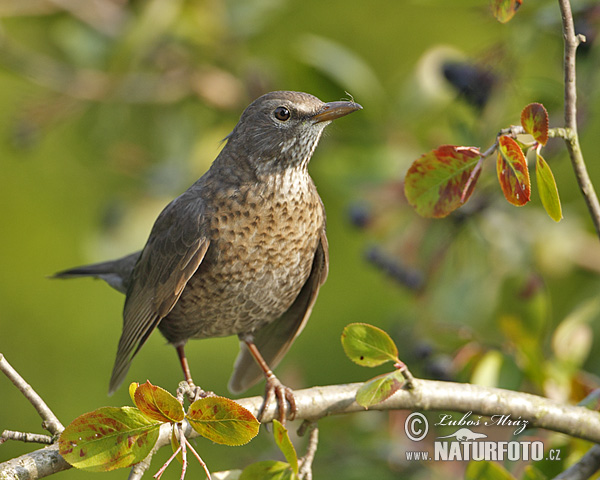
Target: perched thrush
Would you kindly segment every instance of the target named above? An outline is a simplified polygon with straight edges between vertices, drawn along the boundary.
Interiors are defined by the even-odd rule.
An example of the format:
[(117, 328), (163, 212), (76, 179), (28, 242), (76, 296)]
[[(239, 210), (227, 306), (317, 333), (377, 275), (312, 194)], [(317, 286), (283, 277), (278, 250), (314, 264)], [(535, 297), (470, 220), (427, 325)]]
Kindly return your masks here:
[(236, 394), (248, 389), (264, 375), (268, 381), (265, 405), (276, 396), (283, 419), (286, 397), (295, 413), (295, 404), (291, 390), (281, 384), (272, 372), (306, 324), (319, 290), (328, 273), (328, 247), (325, 229), (325, 211), (307, 167), (325, 126), (333, 120), (363, 108), (356, 103), (345, 101), (326, 103), (307, 93), (278, 91), (261, 96), (247, 107), (210, 169), (185, 192), (170, 203), (159, 215), (143, 250), (116, 260), (71, 269), (55, 274), (60, 278), (90, 276), (103, 279), (125, 295), (123, 329), (108, 390), (113, 393), (123, 382), (132, 360), (156, 327), (177, 350), (186, 380), (193, 383), (183, 348), (189, 339), (239, 335), (241, 348), (228, 386)]

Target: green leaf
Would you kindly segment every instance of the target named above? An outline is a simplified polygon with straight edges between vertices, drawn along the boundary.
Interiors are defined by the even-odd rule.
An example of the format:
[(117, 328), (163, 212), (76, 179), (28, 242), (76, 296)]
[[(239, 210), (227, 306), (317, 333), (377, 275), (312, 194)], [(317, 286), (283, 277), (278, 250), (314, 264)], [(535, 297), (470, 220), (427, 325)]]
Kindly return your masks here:
[(343, 348), (347, 356), (354, 362), (362, 366), (374, 367), (389, 361), (398, 362), (398, 353), (397, 348), (393, 341), (386, 332), (374, 326), (362, 323), (354, 323), (346, 326), (342, 334), (341, 339)]
[(157, 386), (153, 385), (148, 381), (136, 388), (133, 398), (135, 404), (141, 412), (151, 419), (163, 422), (171, 422), (175, 423), (180, 422), (184, 419), (185, 413), (181, 404), (174, 396), (165, 390)]
[(157, 441), (161, 422), (151, 421), (136, 408), (132, 407), (104, 407), (82, 415), (68, 425), (59, 437), (59, 453), (66, 461), (74, 467), (82, 470), (99, 472), (128, 467), (141, 461), (149, 454)]
[(507, 200), (515, 206), (522, 206), (529, 202), (531, 190), (529, 173), (526, 160), (522, 150), (516, 142), (511, 138), (507, 136), (500, 136), (498, 139), (497, 175), (503, 192)]
[(384, 401), (400, 389), (405, 382), (405, 380), (400, 370), (396, 370), (393, 372), (378, 376), (365, 383), (358, 391), (356, 397), (356, 402), (363, 407), (368, 408)]
[(521, 123), (526, 133), (532, 135), (536, 141), (543, 145), (547, 144), (549, 124), (548, 114), (544, 106), (538, 103), (533, 103), (526, 106), (521, 113)]
[(492, 480), (517, 480), (506, 469), (499, 464), (489, 461), (470, 461), (466, 469), (464, 479), (467, 480), (477, 480), (481, 479)]
[(252, 464), (245, 468), (239, 478), (239, 480), (297, 480), (297, 476), (288, 463), (277, 461), (260, 461)]
[(547, 163), (540, 154), (536, 152), (536, 180), (540, 198), (545, 209), (548, 214), (554, 221), (559, 222), (562, 218), (562, 209), (557, 187), (552, 171)]
[(508, 22), (515, 14), (518, 9), (522, 4), (522, 0), (492, 0), (492, 11), (497, 20), (503, 23)]
[(276, 443), (290, 465), (294, 473), (298, 474), (298, 460), (296, 451), (289, 437), (287, 429), (276, 419), (273, 422), (273, 432)]
[(251, 412), (232, 400), (222, 397), (212, 396), (199, 399), (190, 405), (187, 415), (191, 425), (199, 434), (216, 443), (234, 446), (246, 444), (257, 435), (260, 424)]
[(421, 216), (439, 218), (446, 216), (467, 201), (472, 193), (481, 170), (475, 170), (480, 158), (480, 151), (474, 147), (464, 147), (449, 145), (444, 145), (423, 155), (413, 163), (407, 172), (405, 179), (405, 195), (408, 201)]

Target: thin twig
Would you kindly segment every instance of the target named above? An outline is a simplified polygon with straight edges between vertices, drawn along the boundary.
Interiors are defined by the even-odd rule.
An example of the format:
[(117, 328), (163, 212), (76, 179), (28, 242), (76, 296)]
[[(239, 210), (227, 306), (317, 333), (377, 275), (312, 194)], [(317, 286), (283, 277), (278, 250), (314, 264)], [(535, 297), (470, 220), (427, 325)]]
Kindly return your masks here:
[(414, 377), (410, 371), (405, 363), (401, 361), (399, 361), (393, 366), (396, 368), (400, 371), (403, 376), (405, 380), (404, 388), (408, 389), (412, 389), (413, 387)]
[(182, 450), (183, 449), (182, 445), (184, 444), (180, 443), (178, 447), (169, 458), (161, 467), (153, 477), (157, 480), (159, 480), (166, 469), (170, 464)]
[(486, 158), (496, 151), (496, 150), (498, 147), (498, 140), (496, 137), (496, 140), (492, 146), (490, 147), (485, 151), (481, 153), (481, 159)]
[(63, 425), (39, 395), (35, 391), (8, 362), (0, 352), (0, 371), (2, 371), (30, 402), (43, 420), (42, 426), (54, 436), (59, 435), (64, 429)]
[(36, 443), (45, 444), (49, 445), (53, 443), (53, 438), (47, 435), (41, 434), (22, 432), (8, 430), (4, 430), (0, 438), (0, 444), (7, 440), (21, 441), (28, 443)]
[[(212, 479), (210, 472), (206, 464), (200, 456), (189, 442), (185, 436), (183, 437), (187, 446), (196, 458), (204, 470), (208, 480)], [(183, 473), (182, 475), (182, 480), (183, 480)]]
[(185, 475), (187, 468), (188, 463), (187, 456), (187, 447), (188, 443), (183, 431), (182, 424), (180, 423), (176, 426), (179, 438), (178, 439), (181, 447), (182, 463), (181, 480), (184, 480)]
[(298, 474), (299, 478), (305, 480), (312, 480), (312, 464), (317, 450), (319, 433), (317, 422), (311, 422), (310, 427), (309, 441), (306, 454), (300, 459), (300, 466)]
[(573, 18), (571, 7), (569, 0), (559, 0), (562, 19), (564, 42), (564, 66), (565, 126), (568, 136), (566, 143), (577, 180), (587, 205), (598, 236), (600, 237), (600, 203), (588, 173), (580, 146), (577, 125), (577, 98), (576, 75), (576, 51), (579, 44), (586, 39), (582, 36), (575, 34)]

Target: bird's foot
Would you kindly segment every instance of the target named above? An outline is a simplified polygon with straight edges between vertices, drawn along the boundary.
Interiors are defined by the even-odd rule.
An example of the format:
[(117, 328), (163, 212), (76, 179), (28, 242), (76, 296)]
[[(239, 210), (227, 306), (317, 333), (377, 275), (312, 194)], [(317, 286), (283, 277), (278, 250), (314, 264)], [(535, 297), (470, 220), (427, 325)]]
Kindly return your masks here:
[(191, 404), (192, 403), (201, 398), (203, 398), (216, 395), (212, 392), (206, 391), (201, 388), (202, 387), (197, 386), (191, 381), (182, 381), (179, 385), (178, 392), (178, 398), (181, 398), (181, 401), (185, 396)]
[[(274, 399), (276, 399), (279, 411), (279, 421), (285, 425), (286, 417), (288, 417), (292, 421), (295, 417), (298, 409), (293, 392), (290, 388), (282, 384), (276, 376), (271, 373), (266, 380), (266, 384), (264, 402), (257, 419), (262, 422), (263, 416), (270, 406)], [(289, 414), (286, 415), (288, 412), (286, 403), (289, 403)]]

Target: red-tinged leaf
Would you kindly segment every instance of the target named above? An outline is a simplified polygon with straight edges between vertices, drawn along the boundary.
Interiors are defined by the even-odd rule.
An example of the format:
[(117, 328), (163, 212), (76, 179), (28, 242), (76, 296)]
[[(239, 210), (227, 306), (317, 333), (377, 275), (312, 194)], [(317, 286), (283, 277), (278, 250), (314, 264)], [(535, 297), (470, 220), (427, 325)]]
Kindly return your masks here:
[(526, 160), (522, 150), (516, 142), (511, 138), (507, 136), (501, 136), (498, 140), (497, 174), (503, 192), (507, 200), (514, 205), (518, 206), (522, 206), (529, 202), (531, 190), (529, 173)]
[(540, 198), (545, 209), (548, 214), (554, 221), (559, 222), (562, 218), (562, 209), (556, 183), (552, 172), (549, 166), (542, 156), (537, 153), (536, 156), (536, 180)]
[(461, 197), (461, 204), (464, 204), (468, 199), (472, 193), (476, 182), (479, 177), (483, 163), (484, 158), (480, 158), (474, 168), (471, 172), (463, 189)]
[(480, 172), (479, 168), (474, 174), (473, 172), (480, 158), (480, 151), (474, 147), (464, 147), (449, 145), (444, 145), (423, 155), (412, 164), (405, 177), (405, 194), (408, 201), (421, 216), (439, 218), (447, 215), (467, 201), (472, 193)]
[(92, 412), (81, 415), (65, 428), (59, 439), (59, 453), (66, 461), (74, 467), (83, 470), (101, 472), (127, 467), (140, 462), (150, 453), (158, 438), (161, 423), (149, 419), (136, 408), (132, 407), (103, 407)]
[(405, 381), (401, 371), (397, 370), (393, 372), (378, 376), (365, 383), (358, 391), (356, 397), (356, 402), (363, 407), (368, 408), (384, 401), (401, 388)]
[(157, 386), (152, 385), (148, 380), (146, 383), (137, 387), (134, 394), (134, 402), (140, 411), (151, 419), (163, 422), (180, 422), (185, 418), (185, 413), (181, 404), (174, 396), (165, 390)]
[(232, 400), (222, 397), (212, 396), (199, 399), (190, 405), (187, 416), (192, 427), (201, 435), (216, 443), (234, 446), (246, 444), (257, 435), (260, 424), (251, 412)]
[(239, 478), (239, 480), (297, 480), (298, 476), (293, 471), (290, 465), (284, 462), (276, 461), (261, 461), (252, 464), (245, 468)]
[(526, 133), (532, 135), (537, 142), (543, 145), (547, 144), (549, 124), (548, 114), (544, 106), (538, 103), (532, 103), (524, 108), (521, 114), (521, 123)]
[(522, 0), (492, 0), (492, 11), (497, 20), (501, 22), (501, 23), (505, 23), (512, 19), (518, 9), (522, 5)]
[(389, 361), (398, 362), (398, 351), (396, 345), (386, 332), (379, 328), (365, 323), (353, 323), (346, 326), (343, 331), (341, 338), (342, 345), (345, 353), (352, 361), (362, 366), (373, 367), (377, 366)]
[(288, 462), (294, 473), (298, 474), (298, 460), (296, 451), (289, 437), (287, 429), (276, 419), (273, 422), (273, 432), (276, 443)]

